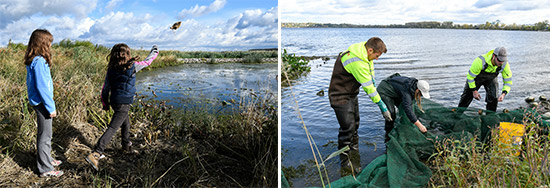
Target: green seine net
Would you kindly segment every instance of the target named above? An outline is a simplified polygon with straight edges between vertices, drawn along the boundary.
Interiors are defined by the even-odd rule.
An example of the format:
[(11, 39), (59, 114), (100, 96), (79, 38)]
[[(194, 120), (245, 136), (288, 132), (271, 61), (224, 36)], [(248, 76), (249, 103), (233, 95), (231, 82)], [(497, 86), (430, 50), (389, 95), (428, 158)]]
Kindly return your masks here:
[[(423, 112), (415, 105), (413, 105), (416, 114), (420, 120), (428, 129), (428, 133), (423, 134), (411, 123), (400, 106), (400, 108), (394, 128), (389, 135), (391, 139), (387, 144), (387, 153), (376, 158), (361, 171), (356, 177), (350, 176), (343, 177), (329, 184), (331, 188), (345, 187), (423, 187), (427, 185), (432, 175), (431, 169), (422, 162), (428, 159), (435, 151), (435, 143), (447, 139), (463, 141), (468, 141), (475, 137), (479, 138), (483, 141), (489, 140), (490, 135), (490, 130), (497, 127), (502, 122), (507, 122), (523, 124), (525, 120), (533, 122), (542, 127), (548, 128), (549, 122), (544, 120), (535, 109), (520, 109), (512, 111), (494, 113), (472, 108), (464, 109), (450, 108), (423, 98), (422, 103)], [(285, 187), (289, 184), (283, 176), (283, 182), (282, 186)]]

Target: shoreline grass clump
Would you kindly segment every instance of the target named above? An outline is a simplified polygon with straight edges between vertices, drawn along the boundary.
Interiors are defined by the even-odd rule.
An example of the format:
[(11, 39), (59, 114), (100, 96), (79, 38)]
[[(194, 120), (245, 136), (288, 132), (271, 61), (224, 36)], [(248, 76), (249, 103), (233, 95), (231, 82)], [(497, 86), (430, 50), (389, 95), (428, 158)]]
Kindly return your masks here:
[[(175, 108), (161, 101), (139, 96), (130, 111), (131, 139), (133, 146), (139, 153), (130, 155), (120, 153), (120, 138), (116, 136), (106, 150), (106, 158), (101, 160), (100, 171), (94, 171), (84, 159), (106, 127), (112, 115), (112, 111), (102, 111), (99, 97), (107, 66), (106, 56), (110, 49), (84, 42), (66, 42), (52, 46), (52, 77), (54, 84), (54, 97), (58, 114), (53, 123), (52, 156), (65, 161), (59, 168), (66, 173), (60, 178), (39, 178), (36, 173), (35, 147), (36, 137), (36, 124), (32, 108), (28, 104), (25, 81), (26, 69), (22, 62), (26, 46), (21, 44), (11, 44), (0, 50), (0, 140), (0, 187), (18, 187), (39, 186), (71, 187), (78, 186), (113, 187), (125, 186), (136, 187), (168, 187), (211, 186), (232, 187), (244, 186), (261, 187), (277, 186), (277, 99), (270, 95), (259, 99), (252, 96), (243, 96), (252, 101), (231, 112), (221, 114), (213, 113), (205, 108), (183, 109)], [(149, 51), (137, 50), (131, 53), (144, 58)], [(167, 58), (163, 62), (168, 63), (174, 59)]]
[(522, 137), (523, 141), (521, 145), (506, 144), (499, 141), (498, 128), (492, 129), (491, 138), (486, 142), (482, 142), (475, 138), (466, 141), (448, 140), (436, 143), (436, 151), (427, 162), (427, 164), (433, 172), (432, 176), (429, 183), (429, 187), (538, 187), (550, 185), (550, 166), (548, 160), (549, 138), (547, 133), (543, 134), (546, 129), (524, 119), (524, 125), (526, 125), (526, 134)]

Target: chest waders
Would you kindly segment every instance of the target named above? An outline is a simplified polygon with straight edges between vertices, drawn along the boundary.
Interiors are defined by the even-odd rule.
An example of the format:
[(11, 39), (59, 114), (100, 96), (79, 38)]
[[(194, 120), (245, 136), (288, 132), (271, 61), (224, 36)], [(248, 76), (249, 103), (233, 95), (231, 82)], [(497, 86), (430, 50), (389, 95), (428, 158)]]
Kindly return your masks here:
[[(357, 132), (360, 120), (359, 115), (358, 100), (357, 95), (359, 92), (359, 88), (361, 84), (357, 82), (351, 73), (349, 73), (345, 70), (341, 60), (342, 56), (350, 52), (349, 51), (340, 53), (335, 63), (329, 89), (329, 97), (331, 105), (335, 113), (340, 126), (338, 136), (338, 149), (344, 148), (345, 146), (349, 146), (350, 150), (341, 154), (340, 153), (341, 169), (341, 175), (344, 176), (351, 174), (353, 167), (353, 173), (358, 174), (361, 169), (360, 162), (360, 157), (358, 149), (358, 134)], [(344, 95), (341, 88), (334, 88), (339, 86), (346, 87), (344, 90), (352, 91), (345, 94)]]
[(461, 96), (458, 107), (468, 108), (473, 99), (473, 91), (478, 89), (482, 86), (484, 86), (486, 93), (485, 101), (486, 103), (486, 110), (489, 110), (495, 112), (497, 108), (498, 103), (497, 94), (498, 86), (498, 82), (497, 78), (499, 74), (507, 64), (504, 64), (496, 69), (494, 73), (486, 72), (488, 65), (484, 57), (483, 56), (479, 56), (483, 63), (483, 68), (479, 75), (474, 79), (476, 85), (476, 89), (470, 89), (467, 80), (465, 85), (464, 90)]

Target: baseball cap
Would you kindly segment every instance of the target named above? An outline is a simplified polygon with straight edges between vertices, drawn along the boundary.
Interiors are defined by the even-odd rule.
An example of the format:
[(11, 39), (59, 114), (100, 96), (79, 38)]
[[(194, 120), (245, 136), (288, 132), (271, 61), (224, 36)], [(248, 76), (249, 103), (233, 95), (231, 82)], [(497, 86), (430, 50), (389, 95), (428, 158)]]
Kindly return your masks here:
[(493, 53), (497, 57), (498, 61), (502, 62), (506, 62), (507, 60), (507, 53), (505, 48), (503, 47), (499, 47), (495, 48), (495, 49)]
[(417, 88), (421, 91), (422, 96), (427, 99), (431, 98), (430, 97), (429, 90), (429, 85), (427, 81), (423, 80), (418, 80), (417, 84)]

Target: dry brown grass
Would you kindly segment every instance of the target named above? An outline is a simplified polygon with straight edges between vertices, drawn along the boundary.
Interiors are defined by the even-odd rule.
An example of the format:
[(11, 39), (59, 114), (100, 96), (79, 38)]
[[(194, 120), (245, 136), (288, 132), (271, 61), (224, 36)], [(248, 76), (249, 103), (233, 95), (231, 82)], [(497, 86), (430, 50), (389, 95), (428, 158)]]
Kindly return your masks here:
[[(99, 94), (106, 69), (105, 57), (108, 53), (107, 49), (78, 47), (70, 48), (54, 47), (52, 73), (55, 91), (54, 95), (58, 115), (53, 124), (52, 155), (64, 162), (59, 168), (66, 173), (60, 178), (39, 178), (36, 173), (35, 148), (36, 136), (35, 113), (28, 105), (25, 81), (26, 70), (21, 61), (25, 49), (17, 46), (0, 49), (0, 127), (0, 187), (24, 187), (33, 186), (78, 187), (82, 186), (109, 187), (127, 186), (134, 187), (159, 186), (163, 187), (214, 186), (277, 186), (277, 117), (276, 98), (270, 97), (259, 99), (240, 108), (238, 112), (226, 114), (214, 114), (202, 109), (175, 109), (160, 101), (151, 100), (141, 97), (139, 102), (134, 103), (130, 113), (131, 129), (131, 139), (138, 153), (132, 155), (120, 153), (120, 137), (116, 134), (106, 152), (107, 158), (100, 161), (100, 170), (95, 172), (84, 159), (103, 132), (113, 113), (101, 110)], [(132, 51), (144, 58), (149, 51)], [(159, 56), (159, 60), (169, 60), (174, 58), (167, 53), (168, 57)]]

